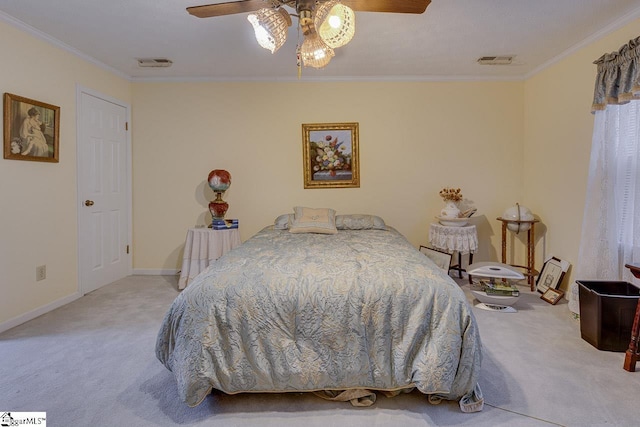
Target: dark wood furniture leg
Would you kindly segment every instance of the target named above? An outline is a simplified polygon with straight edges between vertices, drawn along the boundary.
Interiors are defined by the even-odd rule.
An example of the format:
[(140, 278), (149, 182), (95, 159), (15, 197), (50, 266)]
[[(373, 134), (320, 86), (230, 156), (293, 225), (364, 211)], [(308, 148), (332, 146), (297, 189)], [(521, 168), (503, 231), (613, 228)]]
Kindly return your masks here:
[[(637, 305), (632, 329), (630, 342), (628, 350), (626, 352), (623, 368), (627, 371), (631, 372), (635, 372), (636, 363), (640, 358), (640, 350), (638, 345), (640, 330), (640, 300), (639, 298)], [(636, 278), (640, 278), (640, 266), (626, 264), (625, 267), (629, 268)]]
[[(457, 254), (457, 260), (458, 258), (457, 265), (450, 266), (450, 270), (457, 270), (459, 278), (463, 278), (462, 271), (466, 271), (462, 266), (462, 253), (458, 251)], [(473, 253), (469, 252), (469, 264), (470, 266), (473, 262)], [(469, 283), (472, 284), (472, 279), (470, 275), (469, 278)]]
[(530, 286), (530, 290), (533, 291), (535, 290), (534, 275), (535, 249), (535, 234), (534, 229), (535, 223), (532, 222), (528, 231), (527, 240), (527, 272), (529, 273), (528, 278), (528, 282)]
[(510, 264), (513, 266), (522, 268), (526, 270), (527, 282), (529, 284), (531, 292), (535, 290), (535, 284), (534, 277), (539, 273), (534, 269), (535, 261), (535, 224), (539, 220), (525, 221), (510, 221), (502, 218), (498, 218), (502, 223), (501, 260), (503, 264), (507, 264), (507, 225), (509, 222), (518, 224), (518, 226), (524, 223), (529, 224), (530, 226), (527, 232), (527, 244), (526, 265), (520, 265)]
[(506, 221), (502, 221), (501, 238), (501, 262), (506, 265), (506, 258), (507, 250), (506, 245), (507, 223)]

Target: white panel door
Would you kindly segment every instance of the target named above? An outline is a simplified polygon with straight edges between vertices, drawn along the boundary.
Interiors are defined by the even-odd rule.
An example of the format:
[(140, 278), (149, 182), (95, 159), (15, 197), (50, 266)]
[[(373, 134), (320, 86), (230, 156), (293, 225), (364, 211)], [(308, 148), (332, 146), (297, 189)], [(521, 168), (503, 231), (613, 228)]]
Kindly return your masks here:
[(127, 129), (127, 107), (100, 98), (82, 91), (79, 96), (78, 125), (78, 160), (79, 246), (79, 269), (80, 291), (84, 294), (131, 274), (131, 256), (129, 252), (130, 202), (130, 183), (128, 178), (129, 152)]

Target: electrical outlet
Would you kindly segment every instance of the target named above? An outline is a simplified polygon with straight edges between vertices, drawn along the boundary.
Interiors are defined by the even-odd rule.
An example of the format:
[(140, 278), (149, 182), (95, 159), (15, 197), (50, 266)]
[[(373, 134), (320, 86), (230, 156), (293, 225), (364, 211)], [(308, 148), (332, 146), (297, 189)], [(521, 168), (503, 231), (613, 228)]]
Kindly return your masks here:
[(46, 265), (36, 266), (36, 281), (40, 281), (46, 279)]

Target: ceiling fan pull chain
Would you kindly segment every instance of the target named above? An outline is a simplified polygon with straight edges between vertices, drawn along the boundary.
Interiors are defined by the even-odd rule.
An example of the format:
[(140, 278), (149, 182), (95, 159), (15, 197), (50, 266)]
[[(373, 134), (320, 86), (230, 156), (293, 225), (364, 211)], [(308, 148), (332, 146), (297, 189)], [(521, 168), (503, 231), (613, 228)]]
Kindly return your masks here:
[(297, 44), (296, 51), (297, 74), (299, 79), (301, 78), (302, 64), (301, 57), (301, 53), (300, 44)]
[(298, 25), (297, 28), (297, 38), (296, 55), (297, 73), (298, 79), (301, 79), (302, 65), (301, 51), (300, 34), (300, 25)]

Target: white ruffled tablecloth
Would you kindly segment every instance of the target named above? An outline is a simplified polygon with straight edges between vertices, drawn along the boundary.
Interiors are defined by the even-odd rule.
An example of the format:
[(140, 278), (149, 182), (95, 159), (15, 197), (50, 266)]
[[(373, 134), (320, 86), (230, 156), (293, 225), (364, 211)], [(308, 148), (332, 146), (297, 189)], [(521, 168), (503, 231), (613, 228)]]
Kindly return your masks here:
[(221, 257), (224, 254), (241, 244), (239, 229), (215, 230), (207, 228), (193, 228), (188, 230), (185, 243), (183, 261), (178, 285), (178, 289), (184, 289), (196, 276), (207, 268), (209, 264)]
[(455, 251), (462, 254), (473, 253), (478, 249), (478, 242), (476, 226), (470, 225), (461, 227), (447, 226), (435, 223), (431, 223), (429, 231), (429, 240), (430, 244), (433, 248), (451, 253)]

